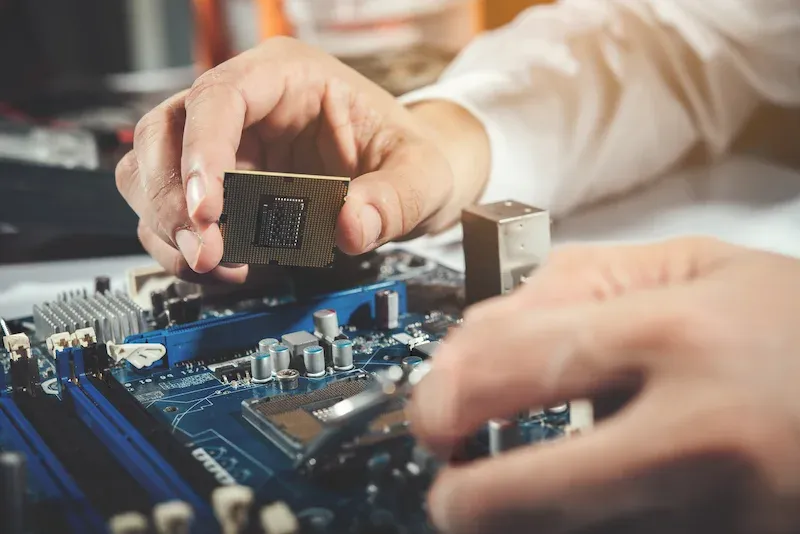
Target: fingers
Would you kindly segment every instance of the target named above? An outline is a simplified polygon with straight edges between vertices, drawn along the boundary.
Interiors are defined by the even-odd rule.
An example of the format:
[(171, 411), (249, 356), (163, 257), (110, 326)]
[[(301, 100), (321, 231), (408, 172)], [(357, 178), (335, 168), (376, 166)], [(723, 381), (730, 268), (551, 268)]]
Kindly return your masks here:
[(230, 60), (198, 78), (186, 98), (186, 124), (183, 137), (182, 174), (185, 178), (190, 215), (199, 228), (217, 221), (222, 209), (222, 180), (225, 171), (234, 168), (242, 132), (257, 121), (264, 120), (261, 131), (265, 142), (283, 141), (282, 136), (294, 136), (317, 116), (324, 84), (322, 73), (300, 68), (297, 59), (275, 44), (284, 41), (273, 41), (270, 45), (253, 49)]
[(246, 281), (248, 274), (248, 267), (231, 267), (219, 266), (204, 274), (199, 274), (191, 268), (181, 253), (165, 241), (163, 237), (154, 232), (149, 226), (144, 223), (140, 222), (138, 229), (138, 234), (140, 241), (147, 252), (170, 274), (191, 282), (207, 284), (208, 283), (229, 283), (240, 284)]
[(617, 417), (597, 427), (594, 432), (577, 438), (517, 448), (498, 457), (446, 469), (440, 473), (429, 495), (429, 509), (431, 517), (438, 529), (448, 534), (503, 532), (529, 532), (531, 525), (536, 525), (536, 532), (541, 534), (572, 532), (633, 511), (641, 511), (653, 504), (653, 498), (635, 480), (649, 470), (655, 470), (669, 456), (676, 437), (667, 435), (665, 428), (652, 424), (663, 412), (663, 408), (648, 398)]
[(392, 153), (378, 171), (363, 175), (352, 182), (347, 200), (339, 216), (337, 228), (337, 243), (340, 249), (349, 254), (358, 254), (367, 252), (386, 242), (406, 236), (434, 214), (452, 192), (453, 186), (451, 171), (446, 161), (437, 153), (426, 146), (412, 143)]
[(437, 353), (430, 373), (415, 390), (411, 407), (412, 427), (420, 440), (433, 451), (445, 454), (464, 436), (471, 434), (490, 418), (509, 416), (532, 406), (546, 406), (576, 398), (590, 398), (598, 392), (616, 388), (628, 390), (647, 378), (653, 367), (653, 352), (671, 352), (691, 320), (672, 292), (648, 292), (634, 294), (606, 303), (594, 303), (543, 311), (527, 310), (518, 304), (524, 298), (520, 295), (498, 300), (484, 309), (477, 322), (468, 314), (462, 327), (450, 337)]
[(735, 252), (733, 247), (717, 240), (703, 237), (688, 237), (644, 245), (600, 246), (567, 246), (556, 249), (546, 262), (529, 280), (521, 290), (526, 294), (528, 303), (538, 307), (557, 306), (593, 300), (600, 301), (617, 297), (633, 291), (650, 289), (688, 282), (712, 268)]

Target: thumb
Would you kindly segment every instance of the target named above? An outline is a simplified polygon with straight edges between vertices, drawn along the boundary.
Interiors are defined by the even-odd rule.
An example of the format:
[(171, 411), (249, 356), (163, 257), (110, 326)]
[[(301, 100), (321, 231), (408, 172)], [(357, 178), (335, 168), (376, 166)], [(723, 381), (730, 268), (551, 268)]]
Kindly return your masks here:
[(404, 237), (419, 229), (423, 223), (438, 212), (452, 195), (454, 181), (449, 164), (439, 152), (421, 143), (412, 143), (394, 151), (376, 171), (360, 176), (353, 180), (345, 203), (338, 218), (337, 231), (337, 244), (343, 252), (354, 255), (367, 252), (387, 242)]

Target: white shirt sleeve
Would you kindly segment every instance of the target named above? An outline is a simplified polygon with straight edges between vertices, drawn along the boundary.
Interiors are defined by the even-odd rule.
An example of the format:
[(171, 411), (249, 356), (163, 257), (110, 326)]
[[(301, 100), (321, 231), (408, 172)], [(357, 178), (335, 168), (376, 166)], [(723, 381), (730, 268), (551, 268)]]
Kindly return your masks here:
[(787, 107), (800, 105), (800, 0), (564, 0), (557, 4), (530, 8), (507, 27), (480, 36), (465, 49), (436, 84), (404, 96), (404, 103), (445, 98), (466, 108), (484, 124), (490, 140), (492, 159), (491, 178), (482, 202), (513, 198), (547, 209), (557, 216), (582, 204), (632, 188), (669, 170), (691, 150), (701, 147), (714, 157), (726, 151), (757, 108), (764, 103)]

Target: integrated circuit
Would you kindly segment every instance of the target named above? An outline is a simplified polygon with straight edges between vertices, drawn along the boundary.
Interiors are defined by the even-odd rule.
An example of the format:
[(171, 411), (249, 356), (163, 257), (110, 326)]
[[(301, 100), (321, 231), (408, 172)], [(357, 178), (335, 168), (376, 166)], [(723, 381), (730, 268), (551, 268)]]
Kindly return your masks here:
[[(294, 457), (301, 454), (305, 448), (321, 433), (325, 430), (331, 407), (344, 399), (352, 397), (364, 391), (369, 385), (371, 379), (365, 376), (359, 376), (334, 382), (322, 389), (303, 394), (247, 400), (242, 403), (242, 413), (244, 418), (289, 456)], [(394, 408), (389, 410), (373, 422), (367, 432), (353, 443), (346, 445), (344, 449), (370, 445), (394, 437), (407, 434), (406, 416), (403, 406), (399, 404)]]
[(306, 267), (328, 267), (333, 264), (335, 253), (335, 225), (349, 188), (350, 178), (280, 173), (252, 172), (226, 172), (224, 179), (224, 204), (219, 223), (224, 245), (222, 262), (243, 264)]

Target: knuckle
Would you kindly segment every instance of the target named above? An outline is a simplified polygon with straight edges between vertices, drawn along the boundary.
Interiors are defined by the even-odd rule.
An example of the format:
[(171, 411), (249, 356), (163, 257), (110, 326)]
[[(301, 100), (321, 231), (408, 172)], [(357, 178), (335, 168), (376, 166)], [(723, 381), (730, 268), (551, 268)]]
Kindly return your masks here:
[(124, 194), (130, 186), (130, 182), (134, 180), (135, 176), (138, 172), (138, 164), (137, 164), (135, 152), (129, 151), (126, 155), (122, 157), (115, 167), (115, 180), (116, 186), (119, 192)]
[(134, 146), (138, 149), (143, 148), (145, 149), (153, 143), (155, 139), (159, 137), (166, 125), (168, 118), (160, 108), (155, 108), (142, 117), (136, 125), (134, 131)]
[(403, 234), (410, 233), (421, 221), (425, 202), (423, 192), (413, 184), (408, 184), (404, 189), (400, 196), (402, 219), (402, 230)]

